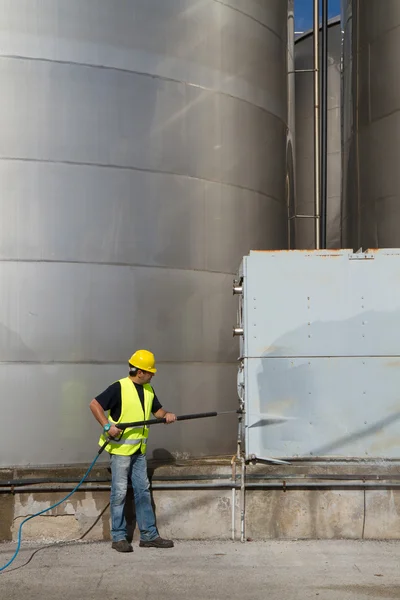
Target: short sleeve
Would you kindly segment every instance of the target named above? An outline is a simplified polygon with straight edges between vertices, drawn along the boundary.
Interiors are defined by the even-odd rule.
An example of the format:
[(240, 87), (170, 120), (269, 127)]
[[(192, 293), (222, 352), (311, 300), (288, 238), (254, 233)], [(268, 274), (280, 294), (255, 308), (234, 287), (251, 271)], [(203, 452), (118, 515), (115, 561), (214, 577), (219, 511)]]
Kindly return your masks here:
[(154, 390), (153, 388), (153, 390), (154, 396), (152, 408), (152, 412), (153, 414), (155, 413), (162, 408), (162, 406)]
[(100, 405), (104, 411), (108, 411), (113, 412), (120, 406), (121, 400), (121, 385), (119, 381), (117, 381), (109, 386), (106, 390), (99, 394), (95, 399)]

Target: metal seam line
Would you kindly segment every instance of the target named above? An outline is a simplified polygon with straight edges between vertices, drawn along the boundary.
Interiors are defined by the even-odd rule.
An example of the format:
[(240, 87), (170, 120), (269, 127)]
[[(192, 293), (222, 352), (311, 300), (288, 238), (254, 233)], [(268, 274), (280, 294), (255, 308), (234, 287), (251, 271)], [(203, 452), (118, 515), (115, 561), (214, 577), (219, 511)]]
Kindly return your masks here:
[(156, 79), (163, 81), (184, 85), (202, 90), (211, 93), (231, 98), (249, 105), (276, 118), (286, 127), (286, 125), (280, 117), (263, 106), (256, 104), (245, 98), (231, 94), (222, 90), (207, 87), (202, 85), (165, 76), (119, 67), (90, 63), (79, 62), (73, 61), (52, 59), (41, 57), (33, 57), (18, 55), (14, 55), (0, 54), (0, 59), (40, 62), (63, 65), (68, 65), (78, 67), (108, 70)]
[[(101, 366), (108, 365), (112, 366), (117, 365), (125, 365), (126, 361), (108, 361), (90, 360), (70, 361), (54, 360), (48, 361), (42, 360), (33, 361), (23, 360), (0, 360), (0, 366), (15, 365), (30, 365), (34, 366), (45, 365), (49, 366), (54, 365), (97, 365)], [(231, 367), (232, 365), (236, 365), (236, 361), (232, 359), (232, 362), (204, 361), (186, 361), (182, 360), (176, 361), (167, 361), (157, 360), (157, 364), (170, 365), (170, 366), (181, 365), (214, 365)]]
[(260, 356), (242, 356), (241, 359), (297, 359), (303, 361), (310, 359), (321, 359), (319, 358), (329, 359), (356, 358), (360, 359), (379, 358), (396, 358), (400, 357), (400, 354), (388, 354), (370, 355), (372, 354), (364, 355), (337, 355), (332, 354), (328, 355), (292, 355), (272, 356), (268, 355)]
[(227, 186), (253, 193), (272, 200), (280, 204), (286, 205), (286, 201), (278, 199), (259, 190), (227, 182), (204, 178), (186, 174), (145, 168), (141, 167), (119, 165), (102, 163), (73, 161), (31, 158), (4, 156), (0, 156), (0, 161), (21, 162), (44, 164), (64, 165), (84, 167), (106, 168), (162, 175), (192, 179), (202, 182), (210, 183)]
[(236, 273), (230, 272), (217, 271), (211, 270), (180, 267), (175, 267), (160, 265), (150, 265), (135, 263), (129, 263), (109, 262), (74, 260), (50, 259), (5, 258), (0, 258), (0, 264), (3, 263), (46, 264), (64, 264), (85, 265), (106, 266), (110, 266), (126, 268), (145, 269), (155, 269), (175, 271), (179, 271), (199, 273), (205, 273), (213, 275), (217, 275), (230, 276), (234, 277)]
[(214, 0), (215, 3), (218, 3), (232, 10), (233, 11), (237, 12), (250, 19), (266, 29), (276, 37), (284, 44), (284, 40), (273, 30), (264, 23), (260, 21), (251, 15), (239, 9), (228, 4), (227, 4), (221, 0)]

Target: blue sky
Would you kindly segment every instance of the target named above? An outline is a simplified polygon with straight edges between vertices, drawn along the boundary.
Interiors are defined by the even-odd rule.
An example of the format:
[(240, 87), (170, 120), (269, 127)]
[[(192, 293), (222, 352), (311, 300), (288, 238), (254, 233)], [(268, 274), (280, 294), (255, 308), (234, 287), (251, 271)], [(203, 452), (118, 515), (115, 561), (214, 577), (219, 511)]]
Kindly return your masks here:
[[(313, 0), (295, 0), (295, 27), (296, 31), (306, 31), (312, 27), (313, 17)], [(329, 19), (340, 14), (340, 0), (329, 0)]]

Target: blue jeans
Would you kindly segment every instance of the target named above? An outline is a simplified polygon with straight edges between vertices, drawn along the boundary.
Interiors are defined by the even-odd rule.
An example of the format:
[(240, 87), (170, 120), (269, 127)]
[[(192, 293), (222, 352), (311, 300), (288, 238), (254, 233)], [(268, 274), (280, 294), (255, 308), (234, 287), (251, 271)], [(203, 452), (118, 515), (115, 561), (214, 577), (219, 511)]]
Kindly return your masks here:
[(127, 536), (127, 528), (124, 510), (128, 484), (128, 478), (130, 476), (134, 493), (134, 497), (136, 512), (136, 519), (140, 532), (140, 539), (144, 541), (151, 541), (159, 536), (155, 523), (155, 517), (151, 502), (151, 498), (149, 488), (149, 481), (147, 475), (147, 463), (145, 455), (137, 453), (131, 456), (126, 456), (111, 454), (111, 467), (112, 479), (110, 503), (111, 511), (111, 520), (112, 526), (111, 533), (113, 542), (125, 540)]

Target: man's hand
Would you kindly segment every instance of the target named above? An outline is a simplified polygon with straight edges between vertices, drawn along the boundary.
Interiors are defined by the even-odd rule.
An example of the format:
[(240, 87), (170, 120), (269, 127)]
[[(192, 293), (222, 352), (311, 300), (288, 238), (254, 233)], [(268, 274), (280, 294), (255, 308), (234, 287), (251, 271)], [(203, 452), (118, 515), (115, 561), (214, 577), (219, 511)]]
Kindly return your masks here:
[(167, 425), (168, 424), (169, 424), (176, 421), (177, 419), (176, 415), (170, 412), (165, 411), (162, 407), (159, 410), (153, 413), (156, 418), (159, 419), (165, 419)]
[[(102, 428), (109, 422), (101, 406), (96, 399), (93, 399), (90, 404), (90, 409), (92, 413)], [(120, 429), (114, 425), (112, 425), (109, 430), (104, 434), (108, 437), (117, 439), (124, 432)]]
[(165, 415), (166, 424), (169, 424), (175, 422), (177, 418), (175, 414), (168, 412)]
[(113, 424), (107, 433), (109, 437), (114, 438), (119, 438), (119, 436), (124, 432)]

